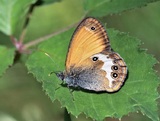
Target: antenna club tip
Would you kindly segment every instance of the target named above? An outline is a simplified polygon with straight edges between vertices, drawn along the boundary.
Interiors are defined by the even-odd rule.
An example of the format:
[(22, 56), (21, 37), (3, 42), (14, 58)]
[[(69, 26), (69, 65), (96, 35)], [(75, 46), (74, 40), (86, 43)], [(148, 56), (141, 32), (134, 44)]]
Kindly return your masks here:
[(45, 52), (44, 55), (45, 53), (45, 55), (50, 57), (50, 55), (49, 54)]
[(51, 72), (47, 75), (50, 76), (54, 73), (56, 72)]

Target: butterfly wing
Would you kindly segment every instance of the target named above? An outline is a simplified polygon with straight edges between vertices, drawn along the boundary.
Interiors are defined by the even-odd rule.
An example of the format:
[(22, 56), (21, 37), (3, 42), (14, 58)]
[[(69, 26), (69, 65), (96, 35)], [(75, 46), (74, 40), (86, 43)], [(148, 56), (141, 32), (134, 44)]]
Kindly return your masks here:
[(66, 70), (70, 69), (70, 67), (78, 67), (84, 65), (82, 66), (89, 65), (83, 60), (85, 60), (94, 54), (101, 52), (104, 50), (110, 51), (111, 50), (109, 41), (105, 30), (101, 24), (100, 23), (100, 22), (93, 18), (86, 18), (81, 22), (77, 28), (74, 33), (71, 41), (70, 44), (67, 56), (66, 63)]
[[(99, 91), (103, 91), (114, 92), (120, 89), (124, 82), (127, 75), (127, 67), (123, 59), (120, 55), (114, 52), (103, 51), (103, 52), (96, 54), (90, 57), (93, 59), (94, 57), (98, 58), (97, 60), (93, 62), (94, 67), (93, 68), (94, 72), (93, 70), (94, 75), (93, 73), (94, 78), (90, 81), (94, 82), (91, 87), (90, 89), (92, 90)], [(98, 84), (94, 83), (98, 80)], [(89, 76), (88, 78), (87, 76), (88, 80), (90, 80)], [(83, 88), (85, 88), (84, 86)]]
[(93, 18), (85, 18), (79, 25), (75, 31), (75, 32), (70, 43), (66, 61), (66, 73), (67, 77), (65, 78), (66, 82), (69, 86), (75, 86), (73, 87), (79, 86), (85, 89), (97, 91), (103, 91), (114, 92), (120, 89), (126, 77), (127, 73), (127, 69), (126, 65), (124, 61), (120, 56), (120, 55), (116, 53), (111, 51), (111, 49), (108, 37), (106, 32), (102, 25), (101, 26), (100, 22)]

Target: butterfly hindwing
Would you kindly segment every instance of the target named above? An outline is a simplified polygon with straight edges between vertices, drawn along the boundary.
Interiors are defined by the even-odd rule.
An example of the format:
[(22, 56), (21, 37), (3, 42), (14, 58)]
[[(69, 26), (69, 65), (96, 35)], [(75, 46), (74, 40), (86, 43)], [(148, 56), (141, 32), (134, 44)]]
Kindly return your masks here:
[(127, 69), (126, 65), (124, 61), (120, 56), (120, 55), (114, 52), (110, 52), (104, 51), (102, 52), (94, 55), (90, 58), (95, 58), (96, 56), (97, 60), (94, 65), (96, 65), (96, 69), (94, 70), (100, 70), (98, 75), (102, 74), (102, 73), (105, 75), (101, 76), (104, 78), (99, 81), (103, 82), (101, 86), (102, 88), (103, 86), (103, 90), (105, 90), (109, 92), (113, 92), (119, 90), (121, 87), (122, 86), (127, 74)]

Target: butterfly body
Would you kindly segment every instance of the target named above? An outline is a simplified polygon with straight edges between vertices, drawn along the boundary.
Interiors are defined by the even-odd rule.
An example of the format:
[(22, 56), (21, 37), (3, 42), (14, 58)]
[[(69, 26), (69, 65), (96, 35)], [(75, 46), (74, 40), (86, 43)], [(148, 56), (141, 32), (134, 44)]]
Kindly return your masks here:
[(66, 68), (64, 72), (56, 73), (56, 75), (70, 87), (80, 87), (84, 89), (96, 91), (101, 91), (114, 92), (120, 89), (126, 77), (127, 73), (127, 68), (125, 63), (122, 57), (118, 54), (112, 51), (110, 45), (108, 37), (106, 32), (102, 25), (101, 26), (100, 22), (93, 18), (86, 18), (80, 23), (75, 32), (70, 43), (66, 61)]

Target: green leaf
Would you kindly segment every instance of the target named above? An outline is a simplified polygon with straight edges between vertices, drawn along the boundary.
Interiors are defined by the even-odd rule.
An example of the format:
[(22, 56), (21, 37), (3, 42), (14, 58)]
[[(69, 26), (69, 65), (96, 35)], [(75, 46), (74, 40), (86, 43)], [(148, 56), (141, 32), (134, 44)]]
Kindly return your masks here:
[(2, 75), (9, 66), (13, 64), (14, 59), (15, 49), (10, 49), (3, 46), (0, 46), (0, 76), (2, 76)]
[(95, 0), (85, 0), (84, 5), (84, 7), (86, 11), (88, 16), (93, 16), (98, 17), (107, 15), (121, 12), (125, 10), (131, 9), (139, 7), (144, 6), (152, 2), (160, 1), (158, 0), (99, 0), (101, 1)]
[(37, 1), (35, 0), (0, 0), (0, 31), (1, 31), (7, 35), (11, 35), (15, 33), (17, 31), (21, 32), (24, 22), (25, 18), (31, 4), (32, 4)]
[[(110, 38), (112, 48), (121, 55), (124, 59), (128, 67), (129, 73), (128, 77), (124, 85), (121, 90), (116, 93), (94, 93), (85, 92), (81, 90), (75, 90), (72, 92), (70, 92), (69, 88), (59, 85), (63, 82), (54, 75), (48, 76), (49, 73), (53, 71), (64, 71), (65, 59), (69, 42), (69, 41), (73, 33), (73, 29), (70, 30), (65, 32), (59, 35), (53, 37), (39, 45), (38, 50), (31, 55), (30, 56), (26, 64), (29, 71), (31, 73), (40, 81), (42, 82), (43, 88), (52, 101), (56, 99), (59, 100), (62, 106), (67, 108), (68, 112), (76, 116), (77, 116), (81, 113), (87, 114), (85, 115), (96, 120), (101, 120), (107, 117), (121, 118), (122, 116), (126, 115), (130, 112), (140, 111), (148, 117), (155, 121), (159, 120), (157, 112), (157, 104), (156, 100), (159, 96), (157, 89), (159, 83), (159, 79), (152, 68), (157, 61), (152, 55), (148, 55), (143, 49), (139, 49), (140, 41), (132, 37), (127, 34), (116, 31), (112, 29), (108, 29), (108, 34)], [(51, 58), (45, 55), (44, 52), (48, 53)]]

